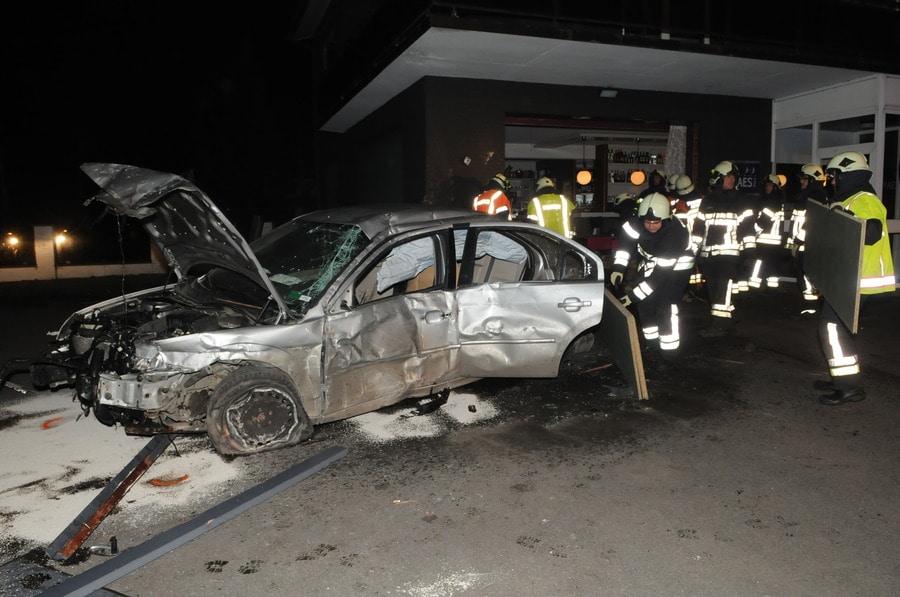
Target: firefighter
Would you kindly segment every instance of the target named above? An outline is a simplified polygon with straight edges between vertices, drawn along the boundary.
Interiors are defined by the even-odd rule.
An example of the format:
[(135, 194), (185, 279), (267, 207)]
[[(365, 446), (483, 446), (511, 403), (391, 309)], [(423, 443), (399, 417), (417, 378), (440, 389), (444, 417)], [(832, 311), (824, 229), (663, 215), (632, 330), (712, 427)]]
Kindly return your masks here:
[(781, 178), (776, 174), (770, 174), (763, 180), (763, 191), (760, 195), (757, 206), (755, 227), (756, 231), (756, 252), (749, 264), (751, 269), (748, 282), (750, 287), (756, 289), (765, 288), (778, 288), (781, 277), (782, 263), (787, 263), (789, 254), (784, 248), (784, 222), (785, 218), (784, 197)]
[(648, 177), (648, 186), (639, 193), (638, 198), (638, 204), (645, 197), (653, 193), (659, 193), (666, 196), (667, 192), (667, 180), (665, 172), (655, 168)]
[[(692, 230), (703, 196), (695, 187), (689, 175), (681, 174), (675, 182), (675, 195), (678, 199), (679, 209), (675, 211), (675, 216), (681, 219), (688, 231)], [(698, 291), (702, 285), (703, 279), (699, 267), (695, 264), (690, 277), (689, 283), (690, 287), (689, 292)], [(695, 245), (692, 238), (692, 249), (695, 255), (698, 253), (699, 247)], [(691, 300), (695, 297), (685, 297)], [(683, 213), (678, 210), (686, 209)]]
[(703, 196), (695, 187), (691, 178), (685, 174), (681, 174), (678, 178), (675, 184), (674, 196), (677, 200), (676, 204), (683, 213), (675, 212), (676, 217), (681, 217), (690, 232), (694, 219), (699, 209)]
[(572, 238), (571, 215), (575, 207), (573, 203), (563, 195), (558, 193), (552, 180), (547, 177), (541, 177), (537, 182), (535, 195), (529, 204), (527, 211), (527, 218), (543, 227), (553, 230), (569, 238)]
[(800, 186), (800, 191), (793, 202), (785, 206), (785, 215), (787, 222), (785, 241), (785, 246), (790, 252), (793, 259), (797, 280), (801, 290), (803, 302), (800, 313), (804, 316), (809, 316), (817, 313), (820, 300), (819, 292), (805, 274), (803, 266), (806, 233), (805, 226), (806, 219), (807, 201), (811, 200), (824, 204), (828, 203), (825, 189), (826, 179), (825, 173), (820, 165), (811, 163), (802, 166), (799, 176)]
[[(660, 193), (653, 193), (643, 198), (638, 207), (638, 219), (625, 222), (615, 256), (610, 281), (624, 306), (636, 305), (644, 339), (648, 342), (658, 340), (662, 357), (668, 360), (675, 357), (680, 346), (679, 307), (694, 264), (694, 256), (690, 243), (690, 234), (679, 219), (673, 218), (668, 198)], [(636, 278), (630, 283), (624, 286), (625, 272), (633, 259), (637, 264)]]
[[(869, 181), (872, 173), (865, 157), (857, 152), (850, 151), (841, 153), (832, 158), (826, 166), (826, 174), (833, 179), (835, 190), (830, 207), (843, 210), (865, 221), (864, 243), (861, 276), (859, 284), (861, 310), (870, 296), (894, 291), (896, 283), (886, 220), (886, 210)], [(819, 397), (820, 403), (828, 405), (838, 405), (849, 401), (858, 402), (866, 398), (854, 336), (836, 313), (826, 297), (823, 302), (818, 328), (819, 338), (826, 358), (832, 383), (821, 381), (817, 385), (818, 389), (831, 390)], [(846, 284), (856, 285), (856, 280), (845, 280)]]
[(748, 197), (738, 189), (739, 169), (730, 161), (722, 161), (712, 169), (712, 190), (702, 199), (692, 226), (693, 243), (698, 249), (698, 263), (709, 294), (710, 310), (712, 325), (700, 331), (703, 337), (722, 336), (733, 328), (733, 302), (734, 286), (738, 272), (738, 264), (742, 251), (755, 249), (755, 238), (753, 206)]
[(510, 183), (504, 174), (498, 173), (487, 184), (484, 191), (475, 198), (473, 204), (473, 210), (486, 213), (490, 215), (496, 215), (508, 219), (512, 218), (511, 202), (506, 194), (510, 187)]

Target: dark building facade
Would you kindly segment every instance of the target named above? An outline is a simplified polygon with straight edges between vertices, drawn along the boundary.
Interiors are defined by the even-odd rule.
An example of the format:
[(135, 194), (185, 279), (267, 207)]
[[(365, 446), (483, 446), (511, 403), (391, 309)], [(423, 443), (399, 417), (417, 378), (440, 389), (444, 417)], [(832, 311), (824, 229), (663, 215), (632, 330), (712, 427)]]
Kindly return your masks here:
[[(472, 79), (428, 78), (421, 80), (343, 134), (320, 133), (326, 141), (320, 147), (321, 164), (325, 165), (319, 185), (330, 204), (396, 201), (468, 207), (481, 184), (505, 168), (505, 127), (509, 118), (553, 121), (558, 126), (572, 114), (589, 115), (595, 126), (636, 130), (651, 123), (661, 128), (674, 124), (686, 125), (692, 133), (687, 171), (696, 178), (723, 159), (765, 162), (769, 160), (770, 145), (771, 101), (723, 96), (621, 90), (615, 99), (601, 99), (596, 88), (498, 82)], [(466, 167), (464, 156), (487, 156), (491, 159), (475, 159)], [(585, 123), (569, 119), (572, 128)]]
[[(387, 201), (467, 206), (483, 182), (505, 167), (505, 129), (510, 122), (547, 122), (577, 128), (587, 122), (598, 128), (634, 130), (682, 125), (689, 131), (683, 170), (700, 182), (718, 161), (729, 159), (770, 164), (772, 148), (772, 98), (717, 94), (715, 89), (694, 93), (668, 91), (663, 84), (655, 90), (620, 89), (616, 98), (601, 98), (597, 85), (565, 85), (455, 76), (425, 76), (398, 92), (344, 131), (316, 133), (318, 207)], [(899, 23), (896, 2), (793, 2), (783, 15), (756, 18), (740, 2), (634, 2), (584, 3), (438, 2), (385, 0), (380, 2), (309, 2), (298, 29), (298, 42), (308, 46), (315, 73), (312, 89), (316, 126), (321, 127), (423, 33), (434, 27), (691, 52), (900, 73), (896, 57), (884, 52), (891, 23)], [(826, 39), (825, 32), (836, 23), (853, 31), (867, 31), (868, 46), (840, 38)]]

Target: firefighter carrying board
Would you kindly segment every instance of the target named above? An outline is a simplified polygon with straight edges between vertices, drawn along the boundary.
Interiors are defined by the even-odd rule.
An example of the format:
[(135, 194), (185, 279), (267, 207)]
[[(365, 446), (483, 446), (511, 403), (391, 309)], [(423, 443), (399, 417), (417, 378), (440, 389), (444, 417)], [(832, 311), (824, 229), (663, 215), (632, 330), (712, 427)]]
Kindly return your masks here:
[(841, 210), (833, 210), (815, 201), (807, 200), (807, 211), (805, 251), (803, 260), (804, 272), (852, 333), (857, 334), (860, 299), (860, 285), (864, 243), (865, 221)]

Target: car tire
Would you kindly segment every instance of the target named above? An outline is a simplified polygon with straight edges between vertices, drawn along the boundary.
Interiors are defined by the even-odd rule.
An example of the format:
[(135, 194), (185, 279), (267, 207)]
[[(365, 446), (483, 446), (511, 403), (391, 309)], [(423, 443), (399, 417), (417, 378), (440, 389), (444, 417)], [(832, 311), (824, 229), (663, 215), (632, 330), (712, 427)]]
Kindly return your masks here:
[(566, 375), (576, 373), (584, 369), (584, 364), (592, 359), (594, 355), (593, 349), (596, 344), (596, 337), (592, 330), (583, 333), (573, 340), (566, 349), (561, 360), (559, 374)]
[(226, 455), (242, 455), (263, 452), (298, 444), (312, 435), (313, 427), (307, 414), (303, 408), (292, 380), (282, 371), (274, 367), (255, 365), (249, 365), (236, 368), (215, 389), (209, 401), (207, 420), (208, 435), (217, 451)]

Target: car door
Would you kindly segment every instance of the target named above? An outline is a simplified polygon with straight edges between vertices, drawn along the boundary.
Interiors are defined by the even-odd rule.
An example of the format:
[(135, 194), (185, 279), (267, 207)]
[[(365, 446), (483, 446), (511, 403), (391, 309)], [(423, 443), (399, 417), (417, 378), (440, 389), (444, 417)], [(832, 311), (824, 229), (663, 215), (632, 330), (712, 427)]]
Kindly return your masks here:
[[(470, 230), (462, 267), (457, 298), (460, 353), (460, 374), (470, 377), (556, 377), (564, 351), (574, 338), (601, 321), (604, 296), (602, 265), (596, 256), (572, 242), (540, 229), (510, 226), (491, 230), (474, 228)], [(498, 270), (496, 262), (490, 264), (490, 273), (478, 267), (478, 239), (472, 235), (498, 235), (507, 242), (517, 243), (528, 254), (518, 279), (506, 265)], [(498, 245), (496, 236), (488, 245)]]
[(327, 316), (323, 344), (324, 387), (328, 411), (347, 416), (383, 407), (409, 397), (428, 394), (445, 380), (457, 376), (457, 343), (455, 317), (455, 295), (447, 289), (447, 230), (400, 240), (381, 250), (377, 256), (362, 265), (345, 292), (344, 308)]

